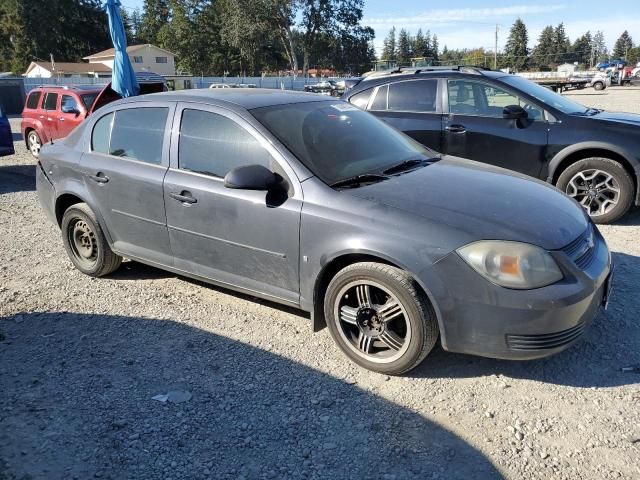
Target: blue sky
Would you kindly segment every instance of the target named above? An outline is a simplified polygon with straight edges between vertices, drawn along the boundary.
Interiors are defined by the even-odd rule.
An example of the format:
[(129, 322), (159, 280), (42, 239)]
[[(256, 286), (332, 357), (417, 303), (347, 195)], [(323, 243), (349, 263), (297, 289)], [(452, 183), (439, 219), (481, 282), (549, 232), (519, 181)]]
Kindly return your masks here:
[[(474, 48), (483, 47), (488, 50), (493, 50), (495, 25), (499, 25), (499, 49), (503, 48), (510, 27), (518, 16), (522, 18), (529, 30), (530, 46), (534, 45), (543, 26), (563, 22), (571, 41), (588, 30), (603, 30), (609, 49), (626, 28), (636, 44), (640, 44), (640, 0), (604, 0), (556, 1), (542, 0), (538, 1), (490, 0), (482, 1), (459, 0), (455, 2), (414, 0), (365, 0), (364, 23), (373, 27), (376, 32), (375, 46), (379, 52), (384, 37), (393, 25), (398, 29), (404, 28), (413, 33), (420, 27), (438, 35), (441, 49), (445, 44), (451, 48)], [(143, 0), (120, 0), (127, 7), (142, 6)]]

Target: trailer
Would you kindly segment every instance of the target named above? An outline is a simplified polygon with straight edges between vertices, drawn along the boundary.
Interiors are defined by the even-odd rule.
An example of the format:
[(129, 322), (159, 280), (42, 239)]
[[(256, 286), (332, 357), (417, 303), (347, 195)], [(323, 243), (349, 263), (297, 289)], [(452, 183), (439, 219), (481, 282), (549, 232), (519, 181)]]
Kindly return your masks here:
[(591, 80), (583, 78), (552, 78), (536, 79), (534, 78), (530, 80), (554, 91), (560, 93), (567, 90), (576, 89), (583, 89), (591, 84)]

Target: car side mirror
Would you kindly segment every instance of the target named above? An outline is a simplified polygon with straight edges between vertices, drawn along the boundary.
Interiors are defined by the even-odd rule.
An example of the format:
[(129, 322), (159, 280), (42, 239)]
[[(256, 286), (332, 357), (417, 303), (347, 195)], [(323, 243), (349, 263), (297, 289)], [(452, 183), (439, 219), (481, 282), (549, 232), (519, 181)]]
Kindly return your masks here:
[(267, 191), (279, 184), (279, 176), (262, 165), (249, 165), (237, 167), (228, 172), (224, 179), (224, 187), (235, 189), (252, 190)]
[(503, 112), (503, 119), (519, 120), (528, 118), (528, 114), (525, 109), (518, 105), (509, 105), (504, 107)]

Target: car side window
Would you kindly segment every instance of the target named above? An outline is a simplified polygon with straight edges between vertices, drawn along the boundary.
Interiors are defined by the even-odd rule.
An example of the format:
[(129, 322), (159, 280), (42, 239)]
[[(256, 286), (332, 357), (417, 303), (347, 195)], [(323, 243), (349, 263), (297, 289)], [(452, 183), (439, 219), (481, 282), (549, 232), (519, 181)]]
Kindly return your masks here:
[(111, 138), (112, 124), (114, 113), (110, 113), (98, 119), (93, 128), (91, 143), (92, 147), (92, 151), (104, 154), (109, 154), (109, 147)]
[(544, 120), (544, 113), (542, 109), (507, 91), (493, 85), (477, 82), (471, 82), (462, 80), (448, 81), (449, 105), (449, 109), (450, 113), (468, 115), (475, 115), (496, 118), (503, 118), (503, 108), (510, 105), (519, 105), (525, 109), (532, 120)]
[(369, 88), (350, 97), (349, 102), (357, 107), (361, 109), (366, 109), (371, 95), (374, 89)]
[(39, 102), (41, 94), (40, 91), (35, 91), (30, 93), (27, 100), (26, 107), (29, 109), (37, 109), (38, 107)]
[(436, 112), (437, 88), (437, 79), (430, 79), (428, 80), (416, 80), (393, 83), (389, 84), (388, 103), (387, 109), (392, 111), (425, 112)]
[(384, 85), (379, 87), (377, 91), (369, 109), (372, 111), (380, 111), (387, 110), (388, 85)]
[(79, 108), (77, 102), (73, 96), (69, 95), (63, 95), (61, 101), (61, 110), (64, 110), (65, 108), (72, 109), (79, 111)]
[(58, 94), (49, 92), (50, 93), (47, 93), (45, 98), (43, 108), (46, 110), (50, 111), (54, 111), (58, 108), (57, 107)]
[(110, 155), (127, 158), (158, 165), (162, 163), (162, 154), (166, 123), (169, 109), (165, 107), (144, 107), (119, 110), (115, 112), (111, 135), (109, 151)]
[(182, 114), (178, 151), (178, 163), (180, 169), (206, 174), (222, 178), (235, 167), (256, 164), (271, 168), (272, 158), (270, 154), (245, 128), (228, 118), (218, 114), (199, 110), (185, 109)]

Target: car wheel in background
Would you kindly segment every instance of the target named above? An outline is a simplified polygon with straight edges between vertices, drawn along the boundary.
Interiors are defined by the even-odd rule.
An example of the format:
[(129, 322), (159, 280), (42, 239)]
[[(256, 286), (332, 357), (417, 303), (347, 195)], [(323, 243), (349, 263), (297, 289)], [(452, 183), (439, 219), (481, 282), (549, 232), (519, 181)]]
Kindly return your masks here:
[(38, 134), (35, 130), (31, 130), (27, 136), (27, 145), (29, 150), (33, 156), (37, 158), (39, 155), (42, 144), (41, 140)]
[(62, 219), (61, 230), (65, 249), (75, 267), (82, 272), (90, 276), (97, 277), (106, 275), (116, 270), (122, 262), (122, 258), (111, 250), (94, 213), (86, 203), (81, 203), (70, 206), (65, 212)]
[(604, 224), (614, 222), (625, 214), (632, 205), (635, 191), (632, 178), (623, 166), (618, 162), (607, 158), (591, 157), (576, 162), (563, 171), (558, 180), (556, 186), (579, 203), (588, 213), (595, 223)]
[(370, 262), (364, 262), (351, 265), (338, 272), (327, 288), (324, 305), (325, 318), (333, 339), (347, 356), (362, 367), (382, 373), (396, 375), (410, 370), (420, 364), (436, 343), (438, 336), (438, 329), (436, 317), (428, 298), (408, 273), (392, 266)]
[(604, 89), (605, 86), (603, 82), (595, 82), (593, 85), (594, 90), (600, 91)]

